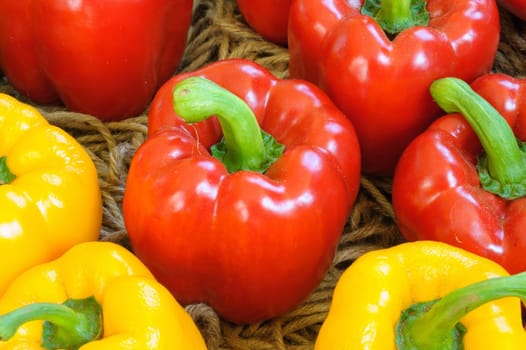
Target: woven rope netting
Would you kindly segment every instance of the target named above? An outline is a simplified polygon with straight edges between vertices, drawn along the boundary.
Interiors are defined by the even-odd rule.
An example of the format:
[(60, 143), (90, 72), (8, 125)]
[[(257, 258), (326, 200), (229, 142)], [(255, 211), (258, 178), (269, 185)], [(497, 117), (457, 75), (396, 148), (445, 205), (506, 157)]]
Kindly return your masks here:
[[(343, 271), (359, 256), (368, 251), (390, 246), (402, 241), (394, 221), (393, 209), (390, 202), (391, 178), (362, 177), (360, 192), (343, 233), (333, 264), (322, 282), (303, 304), (284, 316), (258, 324), (239, 326), (223, 321), (210, 307), (202, 304), (187, 306), (187, 310), (196, 322), (211, 350), (222, 349), (244, 350), (249, 349), (312, 349), (318, 331), (327, 314), (335, 284)], [(137, 148), (144, 142), (147, 132), (147, 114), (117, 122), (104, 123), (92, 116), (68, 111), (59, 106), (40, 107), (49, 121), (69, 132), (86, 148), (94, 161), (99, 173), (99, 180), (103, 196), (103, 224), (99, 239), (113, 241), (129, 247), (123, 221), (121, 206), (129, 164)], [(214, 61), (230, 58), (246, 58), (259, 63), (280, 78), (288, 78), (288, 53), (286, 48), (267, 42), (247, 27), (236, 6), (235, 0), (196, 0), (192, 26), (187, 47), (179, 71), (191, 71)], [(494, 67), (495, 71), (517, 76), (526, 76), (526, 23), (501, 10), (501, 40)], [(4, 80), (0, 84), (0, 91), (22, 98)]]

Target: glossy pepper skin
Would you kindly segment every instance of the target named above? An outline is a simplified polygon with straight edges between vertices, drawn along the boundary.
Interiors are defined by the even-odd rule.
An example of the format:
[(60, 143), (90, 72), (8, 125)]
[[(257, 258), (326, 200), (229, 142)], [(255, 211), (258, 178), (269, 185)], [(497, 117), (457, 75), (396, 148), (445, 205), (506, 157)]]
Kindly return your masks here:
[(96, 116), (103, 120), (117, 120), (137, 115), (145, 110), (155, 92), (176, 70), (184, 51), (192, 13), (192, 0), (147, 0), (131, 1), (119, 0), (97, 1), (88, 0), (72, 1), (55, 0), (43, 1), (19, 0), (0, 1), (0, 68), (13, 86), (21, 93), (37, 103), (46, 104), (61, 101), (70, 109)]
[(0, 94), (0, 255), (4, 264), (0, 273), (0, 296), (10, 281), (28, 267), (57, 257), (76, 243), (98, 239), (102, 218), (102, 202), (95, 165), (81, 144), (63, 130), (48, 123), (38, 110), (8, 95)]
[(498, 3), (504, 8), (514, 15), (523, 20), (526, 20), (526, 1), (522, 0), (499, 0)]
[[(418, 241), (369, 252), (361, 256), (345, 271), (336, 285), (328, 315), (321, 328), (315, 346), (316, 350), (368, 349), (373, 350), (404, 350), (410, 348), (395, 346), (397, 329), (393, 326), (398, 323), (402, 311), (414, 303), (431, 301), (440, 298), (445, 299), (447, 295), (454, 291), (479, 281), (508, 276), (504, 268), (492, 261), (458, 248), (437, 241)], [(526, 344), (526, 336), (522, 324), (520, 299), (510, 297), (488, 302), (465, 314), (460, 321), (467, 330), (463, 337), (463, 350), (491, 349), (522, 349)], [(421, 325), (425, 332), (435, 327), (433, 318), (426, 323)], [(443, 320), (451, 316), (457, 311), (445, 308)], [(412, 349), (447, 349), (443, 346), (433, 347), (431, 343), (431, 347)]]
[[(500, 26), (498, 8), (493, 0), (431, 0), (425, 2), (429, 19), (428, 25), (412, 25), (396, 34), (387, 35), (377, 18), (361, 14), (364, 5), (364, 1), (328, 0), (300, 0), (293, 2), (290, 10), (288, 39), (290, 55), (289, 71), (292, 78), (306, 79), (320, 85), (354, 124), (362, 150), (362, 169), (364, 173), (374, 175), (392, 175), (397, 161), (406, 145), (428, 126), (434, 118), (440, 115), (440, 110), (433, 102), (428, 90), (430, 83), (435, 79), (446, 76), (455, 76), (469, 81), (490, 70), (497, 50)], [(408, 2), (383, 0), (381, 4), (397, 6)]]
[[(216, 62), (192, 73), (175, 76), (159, 90), (150, 109), (148, 139), (137, 151), (131, 163), (123, 203), (125, 223), (134, 251), (183, 304), (198, 302), (209, 303), (223, 318), (236, 323), (250, 323), (271, 318), (284, 313), (296, 306), (317, 286), (329, 268), (345, 223), (358, 191), (360, 171), (360, 152), (353, 126), (321, 90), (308, 82), (277, 79), (262, 67), (250, 61), (233, 59)], [(229, 173), (223, 163), (210, 155), (210, 146), (221, 140), (222, 132), (216, 117), (190, 124), (174, 112), (173, 89), (190, 77), (204, 77), (236, 95), (249, 106), (261, 128), (286, 147), (283, 153), (265, 172), (242, 170)], [(204, 104), (212, 99), (203, 95)]]
[[(0, 314), (2, 315), (27, 305), (38, 303), (60, 304), (69, 299), (81, 300), (93, 296), (102, 309), (102, 333), (96, 338), (80, 346), (79, 350), (112, 349), (138, 349), (142, 350), (165, 349), (187, 349), (206, 350), (205, 343), (192, 319), (174, 298), (167, 289), (154, 279), (150, 272), (137, 257), (120, 245), (110, 242), (95, 241), (81, 243), (73, 247), (56, 259), (33, 267), (22, 274), (12, 283), (0, 299)], [(43, 320), (35, 320), (21, 325), (11, 339), (0, 341), (0, 349), (44, 349), (41, 345), (43, 337)], [(0, 317), (0, 335), (3, 335), (7, 327), (5, 317)]]
[[(408, 240), (427, 239), (443, 241), (463, 248), (496, 261), (512, 273), (526, 271), (526, 262), (524, 258), (526, 243), (523, 232), (526, 222), (526, 199), (522, 197), (512, 199), (504, 198), (485, 189), (481, 184), (481, 180), (477, 171), (478, 157), (484, 152), (481, 142), (464, 116), (458, 113), (452, 113), (439, 118), (407, 147), (397, 167), (393, 181), (393, 205), (400, 230)], [(526, 140), (526, 116), (525, 95), (526, 81), (503, 74), (487, 74), (474, 81), (470, 86), (500, 113), (512, 129), (511, 139)], [(503, 168), (512, 168), (513, 162), (504, 160)], [(526, 166), (526, 161), (524, 157), (519, 166)]]
[(238, 7), (246, 22), (257, 32), (264, 38), (277, 44), (282, 45), (287, 45), (288, 18), (289, 11), (292, 0), (237, 0)]

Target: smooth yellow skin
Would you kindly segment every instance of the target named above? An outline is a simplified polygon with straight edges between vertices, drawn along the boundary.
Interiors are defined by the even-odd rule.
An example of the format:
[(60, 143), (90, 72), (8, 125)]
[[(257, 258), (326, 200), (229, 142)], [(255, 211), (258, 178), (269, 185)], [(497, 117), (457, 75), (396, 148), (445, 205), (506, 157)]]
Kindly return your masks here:
[(102, 220), (102, 202), (96, 167), (83, 146), (62, 129), (49, 124), (43, 116), (32, 106), (25, 104), (10, 96), (0, 93), (0, 157), (6, 156), (9, 169), (17, 178), (9, 184), (0, 184), (0, 256), (3, 262), (10, 262), (3, 265), (0, 271), (0, 296), (13, 278), (29, 267), (55, 258), (77, 243), (98, 239)]
[[(315, 350), (395, 350), (395, 328), (401, 312), (414, 303), (434, 300), (443, 296), (451, 291), (475, 282), (508, 274), (501, 266), (491, 261), (457, 248), (439, 242), (417, 241), (367, 253), (358, 258), (342, 275), (336, 286), (328, 316), (322, 326), (315, 345)], [(522, 326), (520, 300), (516, 298), (506, 298), (483, 305), (468, 314), (460, 321), (468, 328), (464, 341), (464, 350), (513, 350), (526, 349), (526, 334)]]
[[(114, 350), (123, 349), (152, 350), (157, 349), (176, 350), (181, 349), (206, 350), (206, 345), (197, 327), (189, 315), (166, 288), (156, 281), (150, 272), (137, 257), (120, 245), (109, 242), (96, 241), (78, 244), (54, 261), (32, 267), (14, 280), (0, 300), (0, 315), (4, 314), (29, 303), (42, 302), (62, 303), (69, 298), (80, 299), (92, 296), (101, 304), (103, 316), (103, 334), (101, 338), (83, 345), (79, 350)], [(19, 328), (15, 336), (6, 342), (0, 341), (0, 349), (43, 350), (40, 345), (42, 337), (42, 321), (31, 321)]]

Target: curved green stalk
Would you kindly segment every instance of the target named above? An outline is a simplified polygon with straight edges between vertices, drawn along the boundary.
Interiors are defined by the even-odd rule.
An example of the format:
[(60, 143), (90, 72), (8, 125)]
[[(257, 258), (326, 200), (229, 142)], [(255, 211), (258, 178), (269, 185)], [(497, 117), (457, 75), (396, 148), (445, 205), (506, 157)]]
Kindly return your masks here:
[(488, 279), (467, 286), (453, 291), (440, 299), (425, 303), (418, 303), (403, 311), (397, 326), (397, 344), (398, 350), (458, 350), (463, 349), (462, 338), (467, 329), (460, 323), (461, 318), (478, 307), (491, 301), (512, 296), (526, 300), (526, 272), (514, 275)]
[(244, 101), (229, 91), (209, 80), (201, 77), (190, 77), (177, 84), (173, 92), (174, 110), (181, 118), (190, 123), (198, 122), (213, 116), (217, 116), (223, 132), (223, 138), (222, 142), (212, 147), (212, 154), (223, 162), (230, 172), (245, 170), (264, 172), (274, 161), (280, 157), (284, 149), (283, 145), (277, 143), (273, 137), (261, 130), (251, 109)]
[(98, 338), (102, 332), (102, 313), (101, 308), (97, 301), (92, 297), (84, 299), (69, 299), (64, 304), (44, 303), (40, 303), (28, 304), (4, 315), (0, 316), (0, 340), (6, 341), (14, 336), (19, 327), (28, 322), (38, 320), (44, 320), (43, 331), (42, 347), (48, 350), (62, 349), (69, 350), (76, 350), (82, 345)]
[(448, 113), (460, 113), (467, 120), (479, 139), (486, 153), (481, 155), (477, 165), (482, 186), (488, 191), (507, 199), (515, 199), (526, 195), (526, 153), (523, 149), (523, 144), (518, 142), (510, 126), (494, 107), (479, 95), (463, 80), (456, 78), (442, 78), (433, 82), (430, 88), (431, 94), (439, 106)]

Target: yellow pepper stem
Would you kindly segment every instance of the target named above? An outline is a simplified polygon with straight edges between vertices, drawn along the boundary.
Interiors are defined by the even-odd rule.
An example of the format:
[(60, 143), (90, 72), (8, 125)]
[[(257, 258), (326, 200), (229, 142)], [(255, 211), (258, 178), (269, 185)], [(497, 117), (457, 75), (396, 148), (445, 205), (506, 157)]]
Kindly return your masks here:
[(397, 332), (396, 341), (398, 350), (446, 350), (463, 349), (462, 339), (466, 329), (460, 322), (461, 318), (478, 307), (488, 302), (506, 297), (518, 297), (526, 301), (526, 272), (510, 276), (499, 277), (481, 281), (453, 291), (440, 299), (428, 302), (414, 304), (407, 309), (403, 311), (397, 325)]
[(0, 185), (5, 184), (7, 184), (11, 182), (15, 179), (15, 175), (11, 173), (7, 165), (7, 157), (3, 156), (4, 157), (0, 157)]
[(44, 303), (39, 303), (29, 304), (1, 316), (0, 317), (0, 341), (6, 341), (13, 337), (20, 326), (29, 321), (44, 320), (42, 338), (42, 348), (49, 350), (61, 349), (70, 350), (76, 350), (82, 345), (100, 337), (102, 330), (102, 313), (100, 305), (93, 297), (83, 299), (69, 299), (64, 304)]

